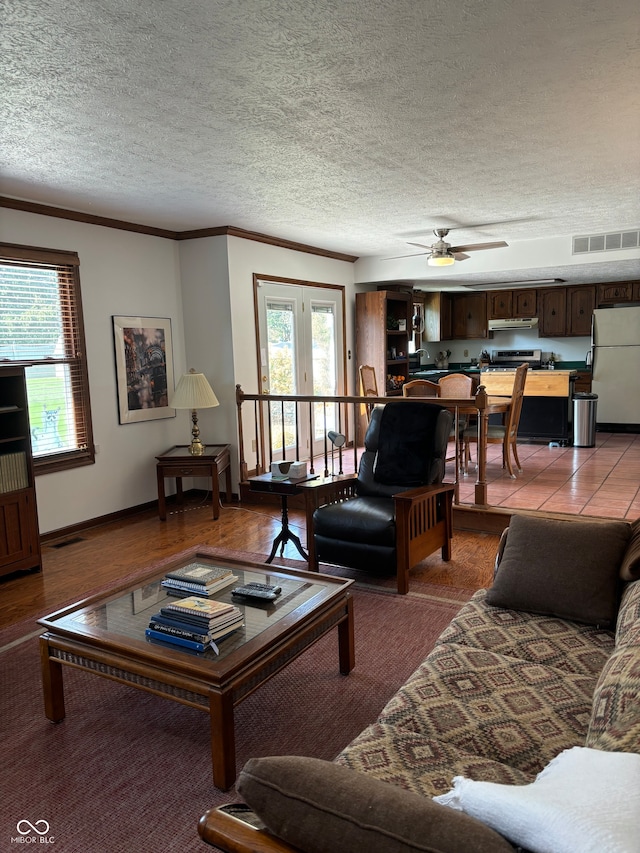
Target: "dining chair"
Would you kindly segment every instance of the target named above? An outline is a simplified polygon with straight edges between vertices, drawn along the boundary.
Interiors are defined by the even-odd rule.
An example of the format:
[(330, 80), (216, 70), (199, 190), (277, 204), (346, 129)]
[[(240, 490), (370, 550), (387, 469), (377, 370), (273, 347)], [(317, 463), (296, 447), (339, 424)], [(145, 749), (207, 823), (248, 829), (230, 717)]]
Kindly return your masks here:
[(436, 397), (440, 396), (440, 386), (436, 383), (423, 379), (416, 379), (403, 384), (402, 392), (404, 397)]
[[(378, 397), (378, 389), (375, 368), (369, 365), (359, 365), (360, 387), (360, 395), (363, 397)], [(370, 421), (371, 413), (373, 409), (373, 404), (366, 404), (365, 409), (367, 423)]]
[[(503, 450), (503, 468), (507, 467), (510, 477), (515, 478), (515, 476), (511, 462), (511, 453), (513, 455), (518, 471), (523, 472), (517, 453), (517, 436), (520, 417), (528, 368), (528, 363), (523, 363), (516, 369), (511, 397), (511, 404), (506, 416), (505, 423), (501, 425), (488, 425), (486, 438), (487, 444), (502, 444)], [(469, 426), (463, 432), (465, 467), (467, 471), (470, 459), (470, 443), (478, 440), (477, 428)]]
[[(438, 381), (440, 392), (439, 396), (456, 398), (471, 397), (473, 393), (473, 377), (460, 373), (453, 373), (441, 377)], [(463, 440), (464, 430), (472, 424), (469, 416), (459, 415), (457, 425), (457, 437), (456, 433), (456, 424), (455, 419), (450, 435), (455, 441), (458, 458), (458, 466), (461, 471), (464, 467), (464, 445)], [(452, 461), (455, 457), (448, 457), (446, 461)]]

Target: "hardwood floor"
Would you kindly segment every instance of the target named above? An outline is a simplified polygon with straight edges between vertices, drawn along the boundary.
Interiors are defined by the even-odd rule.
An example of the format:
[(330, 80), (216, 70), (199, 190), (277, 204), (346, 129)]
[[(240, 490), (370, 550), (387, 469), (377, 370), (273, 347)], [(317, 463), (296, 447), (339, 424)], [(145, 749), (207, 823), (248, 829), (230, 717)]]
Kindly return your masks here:
[[(5, 577), (0, 583), (0, 629), (29, 618), (36, 618), (69, 602), (81, 598), (102, 586), (190, 547), (204, 545), (268, 555), (274, 538), (280, 530), (280, 509), (274, 505), (222, 505), (219, 521), (212, 520), (210, 502), (197, 497), (186, 501), (182, 510), (170, 504), (166, 522), (161, 522), (154, 511), (146, 511), (127, 519), (97, 527), (43, 545), (43, 570), (39, 573), (22, 573)], [(454, 558), (459, 555), (458, 563), (444, 564), (438, 552), (426, 561), (421, 571), (421, 581), (476, 590), (486, 583), (487, 566), (491, 566), (498, 540), (497, 536), (459, 531), (454, 539)], [(289, 524), (305, 543), (306, 538), (305, 516), (301, 510), (290, 509)], [(288, 542), (284, 557), (300, 559), (294, 546)]]

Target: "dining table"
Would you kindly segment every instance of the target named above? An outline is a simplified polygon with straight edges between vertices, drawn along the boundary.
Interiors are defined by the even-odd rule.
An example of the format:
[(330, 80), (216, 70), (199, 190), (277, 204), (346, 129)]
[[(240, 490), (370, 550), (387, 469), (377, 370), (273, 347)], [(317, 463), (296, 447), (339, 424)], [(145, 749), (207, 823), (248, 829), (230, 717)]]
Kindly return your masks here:
[(505, 420), (512, 403), (511, 396), (488, 395), (484, 386), (480, 385), (475, 396), (458, 398), (448, 397), (427, 398), (432, 402), (446, 408), (454, 414), (454, 432), (456, 443), (455, 487), (454, 498), (455, 502), (459, 503), (459, 466), (458, 461), (460, 457), (459, 449), (459, 420), (461, 416), (477, 415), (478, 431), (477, 454), (477, 475), (474, 492), (475, 504), (487, 507), (488, 501), (486, 473), (487, 457), (487, 439), (489, 420), (489, 416), (493, 414), (501, 414)]

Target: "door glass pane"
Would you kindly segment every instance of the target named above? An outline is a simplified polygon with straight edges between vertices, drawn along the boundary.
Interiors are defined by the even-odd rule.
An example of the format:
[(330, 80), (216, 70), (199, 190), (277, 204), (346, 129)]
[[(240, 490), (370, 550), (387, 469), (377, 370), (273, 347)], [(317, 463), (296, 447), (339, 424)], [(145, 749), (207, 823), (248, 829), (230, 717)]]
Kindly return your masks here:
[[(297, 389), (295, 363), (295, 323), (294, 306), (292, 302), (267, 301), (266, 311), (268, 378), (268, 390), (271, 395), (296, 395)], [(295, 445), (295, 403), (280, 404), (273, 401), (270, 405), (271, 413), (271, 443), (273, 452)]]
[[(338, 379), (336, 365), (336, 331), (334, 307), (330, 305), (312, 304), (312, 394), (319, 396), (335, 396), (338, 392)], [(314, 426), (315, 440), (321, 440), (327, 430), (336, 430), (337, 426), (335, 406), (323, 406), (323, 404), (314, 404)]]

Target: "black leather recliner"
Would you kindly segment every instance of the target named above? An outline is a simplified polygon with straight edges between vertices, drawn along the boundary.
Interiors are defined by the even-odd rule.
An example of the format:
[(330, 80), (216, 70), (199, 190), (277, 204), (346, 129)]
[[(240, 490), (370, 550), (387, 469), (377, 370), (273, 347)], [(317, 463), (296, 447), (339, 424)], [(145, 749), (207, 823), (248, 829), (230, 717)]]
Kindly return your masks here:
[(441, 546), (444, 560), (451, 559), (453, 485), (440, 485), (444, 476), (447, 446), (453, 418), (450, 412), (436, 404), (404, 399), (374, 408), (365, 437), (365, 448), (360, 461), (357, 476), (338, 484), (333, 498), (336, 502), (318, 507), (313, 516), (314, 554), (316, 560), (352, 568), (397, 572), (398, 592), (407, 593), (409, 569)]

